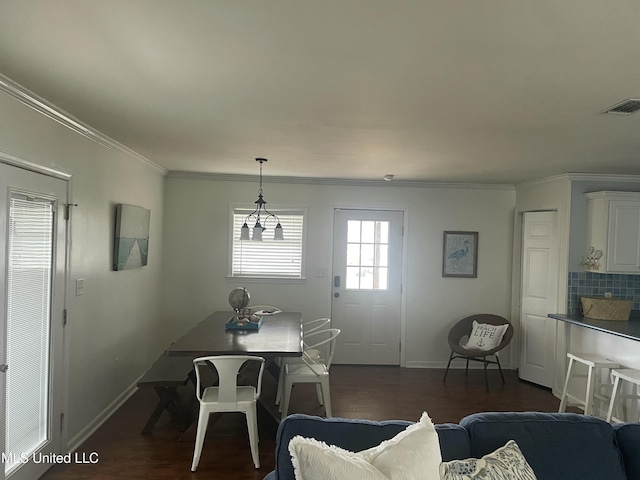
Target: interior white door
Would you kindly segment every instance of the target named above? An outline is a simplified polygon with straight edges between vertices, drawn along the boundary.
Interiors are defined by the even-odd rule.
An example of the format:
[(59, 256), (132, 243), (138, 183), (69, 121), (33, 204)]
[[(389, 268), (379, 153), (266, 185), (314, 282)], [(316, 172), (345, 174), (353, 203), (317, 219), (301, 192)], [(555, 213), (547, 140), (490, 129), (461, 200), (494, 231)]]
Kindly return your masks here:
[(334, 362), (346, 364), (400, 365), (401, 315), (401, 300), (403, 211), (385, 211), (337, 209), (334, 214), (333, 277), (332, 326), (342, 330), (337, 339)]
[(553, 386), (556, 351), (556, 321), (547, 317), (548, 314), (557, 310), (558, 268), (557, 212), (526, 212), (523, 217), (521, 310), (520, 314), (521, 324), (519, 378), (550, 388)]
[(40, 477), (52, 464), (44, 454), (61, 454), (61, 416), (63, 349), (63, 319), (65, 284), (66, 227), (63, 212), (67, 196), (67, 181), (0, 163), (0, 274), (0, 363), (3, 371), (0, 375), (0, 438), (3, 464), (0, 477), (15, 480), (31, 480)]

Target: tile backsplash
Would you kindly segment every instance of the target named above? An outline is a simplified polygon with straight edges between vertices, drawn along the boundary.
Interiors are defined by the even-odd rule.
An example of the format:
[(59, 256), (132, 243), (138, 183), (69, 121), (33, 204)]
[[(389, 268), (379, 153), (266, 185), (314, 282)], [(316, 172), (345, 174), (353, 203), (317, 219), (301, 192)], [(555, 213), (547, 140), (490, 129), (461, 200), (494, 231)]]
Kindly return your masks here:
[(580, 297), (587, 296), (604, 297), (606, 292), (611, 292), (612, 298), (617, 298), (634, 301), (632, 309), (640, 310), (640, 275), (608, 274), (604, 274), (589, 272), (570, 272), (568, 279), (568, 304), (567, 313), (572, 314), (580, 313), (581, 304)]

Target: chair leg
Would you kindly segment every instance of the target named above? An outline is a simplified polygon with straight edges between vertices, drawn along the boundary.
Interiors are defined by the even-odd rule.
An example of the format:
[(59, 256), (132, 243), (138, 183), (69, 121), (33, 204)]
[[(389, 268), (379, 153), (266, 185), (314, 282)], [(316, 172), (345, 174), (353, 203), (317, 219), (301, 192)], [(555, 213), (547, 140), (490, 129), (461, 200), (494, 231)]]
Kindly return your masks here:
[(610, 402), (606, 419), (607, 422), (611, 423), (613, 415), (613, 410), (615, 405), (617, 393), (619, 386), (620, 377), (616, 376), (615, 377), (614, 384), (613, 384)]
[(282, 418), (286, 417), (288, 410), (289, 406), (292, 387), (293, 385), (289, 378), (285, 377), (283, 389), (283, 394), (282, 392), (283, 397), (281, 400), (282, 414)]
[(504, 384), (506, 383), (505, 380), (502, 369), (501, 368), (501, 364), (500, 364), (498, 355), (495, 355), (496, 362), (501, 376), (502, 382)]
[(452, 351), (450, 355), (450, 356), (446, 369), (443, 379), (443, 382), (445, 382), (447, 377), (450, 365), (452, 360), (454, 356), (454, 352)]
[(321, 386), (322, 394), (324, 398), (325, 414), (327, 418), (332, 417), (332, 411), (330, 394), (329, 379), (328, 377), (322, 379), (322, 383), (316, 385)]
[(203, 410), (201, 406), (200, 410), (197, 427), (193, 457), (191, 469), (192, 473), (196, 471), (200, 459), (208, 423), (210, 412), (207, 410)]
[(485, 358), (483, 358), (484, 370), (484, 375), (486, 392), (489, 392), (489, 387), (487, 371), (487, 367), (488, 363), (485, 356)]
[(318, 400), (318, 401), (321, 406), (324, 405), (323, 395), (323, 391), (319, 382), (316, 385), (316, 393)]
[(469, 375), (468, 374), (469, 358), (466, 359), (465, 375)]
[(254, 403), (245, 411), (246, 417), (249, 437), (251, 453), (253, 462), (256, 469), (260, 468), (259, 453), (259, 446), (258, 448), (259, 440), (257, 422), (256, 404)]
[(569, 358), (569, 364), (568, 364), (566, 376), (562, 393), (560, 405), (558, 410), (559, 414), (565, 412), (567, 404), (567, 399), (568, 387), (571, 375), (573, 364), (573, 358)]
[(284, 381), (284, 374), (285, 370), (286, 360), (282, 359), (280, 364), (276, 396), (275, 404), (279, 406), (282, 399), (282, 392)]
[(584, 412), (585, 415), (591, 415), (593, 410), (593, 401), (594, 385), (594, 381), (593, 374), (595, 369), (589, 366), (588, 369), (587, 379), (586, 394)]

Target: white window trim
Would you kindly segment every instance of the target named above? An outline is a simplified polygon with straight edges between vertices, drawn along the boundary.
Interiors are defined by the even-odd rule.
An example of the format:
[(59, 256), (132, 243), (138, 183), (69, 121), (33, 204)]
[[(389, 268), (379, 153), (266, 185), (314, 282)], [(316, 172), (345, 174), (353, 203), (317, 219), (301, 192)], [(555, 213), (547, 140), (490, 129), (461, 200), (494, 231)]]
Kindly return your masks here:
[(290, 278), (263, 276), (232, 276), (233, 249), (233, 241), (240, 237), (240, 232), (234, 232), (233, 224), (234, 222), (234, 211), (238, 209), (247, 209), (251, 211), (255, 209), (255, 205), (251, 204), (229, 204), (228, 227), (229, 232), (227, 253), (228, 257), (228, 264), (226, 280), (231, 283), (240, 281), (244, 283), (266, 283), (299, 284), (306, 283), (306, 262), (307, 242), (308, 220), (308, 210), (307, 206), (299, 206), (272, 204), (267, 205), (268, 210), (276, 214), (301, 213), (304, 218), (304, 222), (302, 234), (301, 265), (301, 277), (297, 278)]

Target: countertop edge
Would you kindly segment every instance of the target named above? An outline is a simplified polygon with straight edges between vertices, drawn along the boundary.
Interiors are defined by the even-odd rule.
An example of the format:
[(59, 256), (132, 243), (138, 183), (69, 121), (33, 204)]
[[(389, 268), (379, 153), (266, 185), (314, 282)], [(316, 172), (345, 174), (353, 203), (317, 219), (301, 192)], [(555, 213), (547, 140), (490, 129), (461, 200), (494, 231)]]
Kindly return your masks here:
[(618, 336), (624, 338), (636, 341), (640, 341), (640, 319), (634, 318), (627, 321), (597, 320), (584, 317), (578, 314), (563, 314), (551, 313), (546, 316), (554, 319), (578, 326), (583, 327)]

